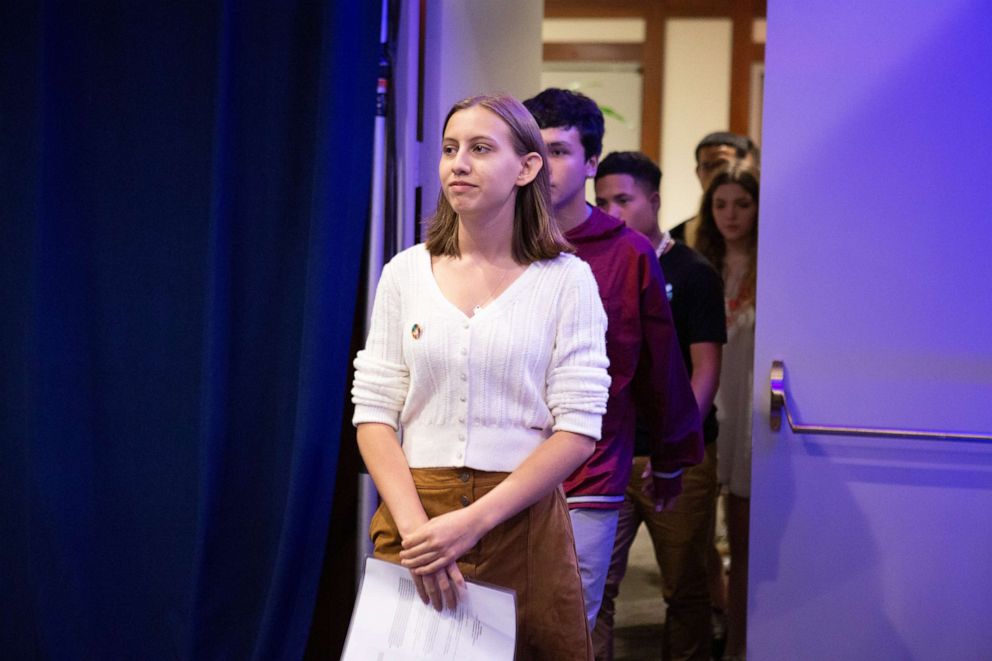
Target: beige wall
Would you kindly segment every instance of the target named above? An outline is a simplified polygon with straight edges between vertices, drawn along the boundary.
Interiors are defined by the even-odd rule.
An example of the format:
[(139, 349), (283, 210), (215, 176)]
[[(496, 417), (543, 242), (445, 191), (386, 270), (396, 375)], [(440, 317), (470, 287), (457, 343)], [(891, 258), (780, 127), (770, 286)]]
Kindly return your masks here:
[(646, 38), (646, 25), (643, 18), (581, 18), (575, 19), (545, 18), (542, 29), (543, 41), (548, 43), (591, 42), (624, 43), (642, 43)]
[(696, 213), (702, 190), (695, 175), (694, 146), (709, 132), (729, 129), (732, 23), (729, 18), (712, 19), (669, 19), (666, 26), (661, 165), (663, 171), (662, 190), (662, 226), (667, 229)]

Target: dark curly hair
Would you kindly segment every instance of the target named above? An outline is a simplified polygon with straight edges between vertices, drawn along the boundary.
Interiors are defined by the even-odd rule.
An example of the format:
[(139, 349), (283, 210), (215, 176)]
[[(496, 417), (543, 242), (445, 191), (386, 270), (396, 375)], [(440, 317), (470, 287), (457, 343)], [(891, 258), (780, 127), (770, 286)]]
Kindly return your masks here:
[(617, 174), (623, 174), (631, 176), (634, 180), (642, 184), (645, 189), (650, 193), (659, 191), (662, 173), (659, 167), (647, 156), (641, 152), (633, 151), (624, 151), (622, 152), (611, 152), (599, 163), (595, 177), (596, 181), (605, 176)]
[(698, 165), (700, 158), (700, 153), (703, 148), (713, 146), (727, 146), (732, 147), (735, 151), (737, 159), (744, 159), (750, 153), (754, 153), (757, 149), (753, 142), (749, 137), (729, 132), (720, 131), (708, 134), (698, 143), (695, 152), (695, 158)]
[(603, 115), (595, 101), (580, 93), (558, 88), (548, 88), (537, 95), (524, 101), (524, 106), (532, 113), (540, 129), (553, 128), (574, 128), (578, 130), (587, 160), (601, 154), (603, 137), (605, 131)]

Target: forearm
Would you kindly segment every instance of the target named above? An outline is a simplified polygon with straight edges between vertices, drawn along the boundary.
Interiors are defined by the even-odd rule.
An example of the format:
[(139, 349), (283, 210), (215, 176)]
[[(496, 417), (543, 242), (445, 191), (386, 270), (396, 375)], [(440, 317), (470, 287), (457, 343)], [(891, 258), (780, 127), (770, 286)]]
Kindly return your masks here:
[(715, 395), (719, 386), (722, 355), (722, 346), (716, 343), (702, 342), (690, 344), (690, 354), (693, 364), (693, 372), (690, 380), (692, 389), (700, 412), (700, 419), (704, 420), (712, 408)]
[(376, 423), (358, 424), (357, 433), (359, 450), (380, 495), (397, 525), (401, 538), (405, 537), (428, 520), (416, 490), (410, 470), (394, 429), (388, 425)]
[(701, 420), (708, 416), (713, 404), (718, 382), (718, 377), (713, 379), (712, 375), (704, 375), (694, 373), (691, 378), (691, 384), (693, 392), (699, 408)]
[(560, 430), (538, 446), (503, 482), (468, 508), (474, 514), (474, 518), (480, 527), (480, 533), (484, 534), (534, 503), (557, 487), (593, 454), (596, 442), (590, 437)]

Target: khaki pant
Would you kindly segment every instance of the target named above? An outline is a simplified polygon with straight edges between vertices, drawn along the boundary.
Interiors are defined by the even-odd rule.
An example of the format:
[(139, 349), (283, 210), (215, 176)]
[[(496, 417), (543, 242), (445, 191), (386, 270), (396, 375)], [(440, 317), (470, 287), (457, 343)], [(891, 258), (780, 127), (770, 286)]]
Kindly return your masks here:
[[(581, 584), (575, 556), (574, 541), (563, 492), (558, 488), (535, 504), (490, 531), (457, 562), (464, 577), (516, 590), (517, 604), (517, 633), (516, 660), (567, 661), (592, 659), (592, 647), (586, 623)], [(467, 506), (490, 491), (504, 479), (507, 474), (464, 469), (410, 469), (426, 514), (432, 517)], [(398, 563), (401, 541), (396, 526), (385, 505), (381, 504), (371, 522), (370, 533), (377, 558)]]
[(593, 635), (597, 661), (613, 661), (613, 622), (616, 598), (625, 573), (629, 551), (640, 524), (644, 522), (649, 531), (662, 577), (662, 591), (667, 607), (663, 634), (661, 659), (667, 660), (709, 661), (711, 648), (711, 604), (706, 560), (708, 549), (712, 544), (715, 514), (715, 504), (718, 492), (715, 444), (710, 442), (706, 447), (703, 463), (686, 470), (683, 476), (683, 490), (673, 510), (660, 513), (654, 512), (652, 500), (641, 491), (643, 481), (641, 477), (647, 462), (647, 457), (636, 457), (624, 504), (620, 512), (615, 543), (601, 606)]

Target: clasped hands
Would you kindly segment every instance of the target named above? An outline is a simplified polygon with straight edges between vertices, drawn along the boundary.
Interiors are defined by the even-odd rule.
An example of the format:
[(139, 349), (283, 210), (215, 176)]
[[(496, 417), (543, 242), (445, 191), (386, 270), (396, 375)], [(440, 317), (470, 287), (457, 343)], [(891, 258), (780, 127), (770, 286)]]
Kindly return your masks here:
[(419, 595), (425, 604), (430, 604), (440, 612), (444, 606), (454, 610), (460, 599), (464, 599), (466, 592), (465, 581), (457, 565), (457, 560), (476, 544), (484, 533), (467, 508), (449, 512), (438, 516), (421, 525), (403, 539), (400, 555), (401, 564), (410, 570)]

